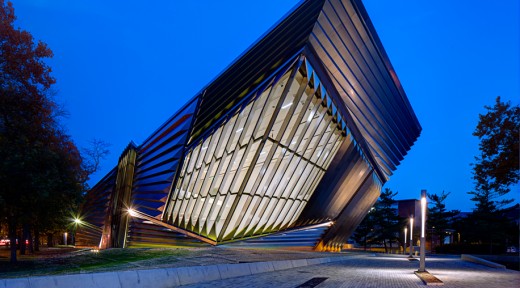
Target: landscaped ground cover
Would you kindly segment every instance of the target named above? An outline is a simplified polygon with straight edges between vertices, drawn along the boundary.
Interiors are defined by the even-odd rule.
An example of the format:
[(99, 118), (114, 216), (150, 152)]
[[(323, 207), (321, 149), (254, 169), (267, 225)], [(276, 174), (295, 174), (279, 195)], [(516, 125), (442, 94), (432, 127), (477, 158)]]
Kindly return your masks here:
[(188, 249), (164, 248), (111, 249), (107, 250), (99, 251), (88, 249), (79, 249), (67, 247), (60, 248), (43, 248), (42, 251), (31, 255), (20, 256), (18, 263), (14, 265), (10, 264), (8, 257), (8, 253), (0, 253), (0, 278), (9, 278), (57, 274), (82, 273), (108, 271), (115, 269), (120, 270), (153, 266), (164, 263), (172, 263), (179, 260), (178, 257), (182, 257), (194, 252)]

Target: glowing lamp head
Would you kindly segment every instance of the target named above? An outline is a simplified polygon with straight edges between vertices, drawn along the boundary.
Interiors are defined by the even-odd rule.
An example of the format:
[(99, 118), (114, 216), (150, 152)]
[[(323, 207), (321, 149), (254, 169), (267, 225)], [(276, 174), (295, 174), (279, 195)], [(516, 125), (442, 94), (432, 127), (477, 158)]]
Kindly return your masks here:
[(134, 209), (130, 208), (128, 210), (129, 215), (133, 217), (136, 217), (137, 215), (137, 213)]
[(79, 225), (83, 223), (82, 222), (79, 218), (75, 218), (74, 221), (74, 223)]
[(425, 237), (425, 227), (426, 213), (427, 205), (426, 198), (423, 194), (423, 196), (421, 199), (421, 237)]

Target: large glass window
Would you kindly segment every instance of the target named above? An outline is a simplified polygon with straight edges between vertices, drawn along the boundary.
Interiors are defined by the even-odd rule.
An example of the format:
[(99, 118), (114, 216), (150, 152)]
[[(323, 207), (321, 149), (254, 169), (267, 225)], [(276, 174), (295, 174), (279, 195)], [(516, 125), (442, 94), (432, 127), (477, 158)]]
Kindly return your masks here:
[(301, 65), (286, 72), (264, 90), (256, 92), (249, 101), (226, 116), (228, 120), (213, 128), (214, 132), (188, 149), (184, 163), (172, 192), (171, 210), (171, 223), (217, 241), (224, 241), (268, 233), (290, 227), (298, 218), (339, 147), (348, 134), (334, 104), (312, 69), (307, 69), (308, 65)]

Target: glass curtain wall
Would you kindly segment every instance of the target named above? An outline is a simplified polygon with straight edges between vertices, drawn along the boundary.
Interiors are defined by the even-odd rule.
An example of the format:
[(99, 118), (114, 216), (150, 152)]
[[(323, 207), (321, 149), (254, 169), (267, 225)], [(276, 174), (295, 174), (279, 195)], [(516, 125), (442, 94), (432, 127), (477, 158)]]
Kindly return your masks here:
[(301, 60), (297, 65), (274, 80), (266, 89), (258, 93), (236, 111), (210, 135), (187, 150), (185, 160), (172, 194), (165, 220), (177, 226), (194, 232), (218, 242), (231, 240), (270, 233), (288, 228), (297, 219), (322, 177), (341, 144), (350, 133), (325, 89), (307, 61)]

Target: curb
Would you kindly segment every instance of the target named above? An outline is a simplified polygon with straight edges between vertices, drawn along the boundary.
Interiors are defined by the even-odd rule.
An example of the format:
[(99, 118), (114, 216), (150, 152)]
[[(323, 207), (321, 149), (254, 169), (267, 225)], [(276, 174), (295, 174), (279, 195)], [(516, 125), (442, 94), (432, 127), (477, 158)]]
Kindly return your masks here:
[(216, 280), (221, 280), (230, 278), (283, 270), (305, 266), (322, 264), (332, 262), (343, 261), (353, 256), (341, 256), (335, 257), (273, 261), (231, 264), (220, 264), (204, 266), (198, 266), (171, 268), (164, 268), (141, 270), (133, 270), (97, 273), (48, 276), (7, 279), (0, 279), (0, 288), (57, 288), (61, 287), (74, 288), (89, 288), (93, 287), (114, 288), (134, 287), (147, 288), (162, 288), (206, 282)]
[(496, 263), (480, 258), (471, 255), (463, 254), (461, 256), (461, 260), (462, 260), (479, 264), (494, 268), (499, 269), (506, 269), (506, 267), (507, 266)]

